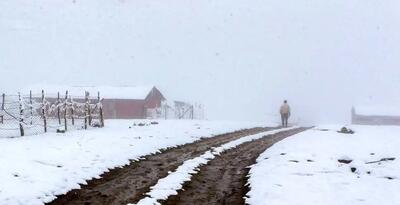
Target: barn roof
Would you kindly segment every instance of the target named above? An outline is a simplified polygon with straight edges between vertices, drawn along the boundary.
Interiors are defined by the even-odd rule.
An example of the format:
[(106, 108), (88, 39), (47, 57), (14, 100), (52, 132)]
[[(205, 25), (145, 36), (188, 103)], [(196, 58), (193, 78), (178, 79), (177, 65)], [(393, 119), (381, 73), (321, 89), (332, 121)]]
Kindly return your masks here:
[(23, 90), (23, 94), (28, 94), (31, 89), (34, 96), (41, 96), (41, 90), (45, 90), (45, 97), (57, 97), (57, 93), (60, 92), (60, 95), (63, 96), (67, 90), (72, 97), (81, 97), (85, 95), (85, 91), (89, 92), (91, 97), (97, 97), (97, 93), (100, 92), (101, 98), (106, 99), (145, 99), (155, 86), (76, 86), (42, 85), (35, 85), (29, 86)]
[(354, 107), (355, 111), (355, 113), (359, 115), (372, 116), (400, 116), (400, 106), (395, 106), (375, 105), (363, 105), (361, 106), (356, 106)]

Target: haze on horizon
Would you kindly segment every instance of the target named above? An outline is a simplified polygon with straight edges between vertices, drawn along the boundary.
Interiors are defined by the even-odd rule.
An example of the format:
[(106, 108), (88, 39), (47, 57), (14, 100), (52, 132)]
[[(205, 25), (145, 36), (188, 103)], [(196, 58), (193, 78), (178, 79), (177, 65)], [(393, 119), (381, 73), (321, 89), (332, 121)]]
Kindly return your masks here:
[(395, 0), (380, 1), (368, 0), (305, 1), (291, 0), (246, 0), (195, 1), (173, 0), (167, 2), (162, 0), (56, 0), (2, 0), (0, 7), (0, 92), (15, 92), (19, 89), (36, 83), (83, 85), (131, 85), (154, 84), (162, 90), (168, 98), (200, 102), (205, 104), (207, 119), (247, 120), (260, 120), (277, 119), (278, 109), (283, 100), (287, 99), (292, 106), (295, 121), (306, 123), (318, 123), (349, 122), (351, 105), (378, 104), (396, 106), (400, 104), (399, 88), (400, 84), (400, 2)]

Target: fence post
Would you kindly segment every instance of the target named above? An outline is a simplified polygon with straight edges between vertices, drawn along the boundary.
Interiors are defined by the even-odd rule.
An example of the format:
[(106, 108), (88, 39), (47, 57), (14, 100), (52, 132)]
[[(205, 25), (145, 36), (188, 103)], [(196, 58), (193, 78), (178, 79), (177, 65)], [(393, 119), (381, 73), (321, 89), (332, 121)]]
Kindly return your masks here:
[(71, 96), (70, 95), (71, 109), (71, 116), (72, 124), (74, 127), (74, 106), (73, 101)]
[(85, 111), (84, 124), (84, 128), (87, 129), (88, 119), (88, 106), (87, 108), (88, 100), (88, 93), (89, 92), (85, 91)]
[(42, 90), (42, 115), (44, 123), (44, 131), (46, 134), (47, 130), (47, 123), (45, 111), (46, 105), (45, 106), (45, 101), (44, 90)]
[(68, 91), (66, 91), (64, 106), (64, 119), (65, 131), (67, 131), (67, 103), (68, 95)]
[(33, 107), (32, 96), (32, 92), (30, 89), (30, 96), (29, 94), (30, 104), (30, 125), (34, 124), (33, 123)]
[(58, 91), (57, 100), (57, 115), (59, 123), (59, 125), (61, 125), (60, 110), (60, 94)]
[(92, 124), (92, 118), (91, 111), (92, 113), (91, 109), (90, 100), (89, 98), (90, 94), (88, 91), (88, 96), (87, 100), (88, 99), (87, 103), (88, 113), (88, 125), (91, 126)]
[(194, 117), (194, 106), (192, 104), (191, 109), (191, 118), (193, 121)]
[[(5, 100), (5, 95), (3, 92), (2, 97), (2, 103), (1, 110), (3, 110), (4, 112)], [(2, 115), (0, 115), (0, 123), (3, 124), (4, 122), (4, 116)]]
[(2, 110), (6, 109), (4, 108), (5, 104), (5, 95), (3, 92), (2, 97)]
[(104, 127), (104, 121), (103, 112), (103, 108), (100, 98), (100, 92), (98, 92), (98, 103), (99, 109), (100, 119), (101, 127)]
[(24, 116), (23, 115), (23, 106), (22, 102), (21, 95), (22, 94), (18, 93), (19, 101), (19, 108), (20, 114), (19, 119), (20, 135), (23, 136), (24, 136), (24, 132), (23, 125), (22, 126)]

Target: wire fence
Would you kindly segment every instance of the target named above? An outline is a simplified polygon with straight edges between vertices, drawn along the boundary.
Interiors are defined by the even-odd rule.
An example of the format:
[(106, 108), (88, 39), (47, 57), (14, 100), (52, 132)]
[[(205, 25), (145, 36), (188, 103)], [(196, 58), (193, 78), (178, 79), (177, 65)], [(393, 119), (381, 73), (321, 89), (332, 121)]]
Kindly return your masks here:
[(163, 102), (159, 108), (150, 109), (146, 109), (146, 114), (147, 118), (152, 119), (200, 119), (204, 119), (204, 106), (200, 104), (192, 104), (180, 101), (176, 101), (172, 102)]
[(0, 98), (0, 137), (14, 137), (30, 135), (35, 135), (48, 132), (56, 132), (63, 133), (69, 130), (84, 129), (91, 127), (104, 127), (104, 123), (102, 103), (100, 99), (100, 92), (96, 98), (91, 97), (88, 92), (84, 92), (84, 96), (73, 96), (69, 95), (67, 90), (63, 96), (59, 93), (46, 97), (44, 90), (40, 95), (32, 95), (32, 91), (27, 95), (20, 94), (16, 95), (10, 95), (2, 94)]

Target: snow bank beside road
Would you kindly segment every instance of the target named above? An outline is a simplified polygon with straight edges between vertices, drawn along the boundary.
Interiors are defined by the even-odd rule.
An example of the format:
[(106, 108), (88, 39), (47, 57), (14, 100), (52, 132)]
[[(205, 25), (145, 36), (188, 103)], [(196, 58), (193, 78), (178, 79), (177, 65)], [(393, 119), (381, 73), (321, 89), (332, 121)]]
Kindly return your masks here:
[(202, 137), (210, 137), (214, 135), (257, 126), (267, 126), (260, 123), (226, 122), (198, 121), (159, 121), (161, 124), (141, 127), (137, 126), (128, 129), (135, 121), (131, 120), (115, 120), (107, 122), (107, 128), (82, 131), (74, 131), (63, 134), (50, 133), (41, 135), (10, 139), (0, 139), (0, 204), (40, 204), (53, 200), (56, 195), (63, 194), (72, 189), (77, 188), (87, 180), (97, 177), (112, 168), (128, 164), (130, 159), (138, 159), (142, 156), (156, 152), (160, 149), (195, 141)]
[[(301, 205), (355, 205), (359, 204), (368, 205), (384, 204), (389, 205), (400, 205), (400, 195), (398, 195), (400, 188), (400, 127), (380, 126), (353, 126), (351, 127), (357, 133), (353, 135), (342, 134), (335, 132), (341, 128), (335, 125), (333, 130), (322, 131), (320, 127), (288, 138), (278, 143), (269, 149), (258, 158), (257, 163), (251, 168), (249, 181), (251, 190), (248, 194), (247, 203), (257, 205), (290, 205), (294, 204)], [(395, 158), (395, 160), (378, 161), (386, 158)], [(338, 162), (342, 158), (346, 163)]]

